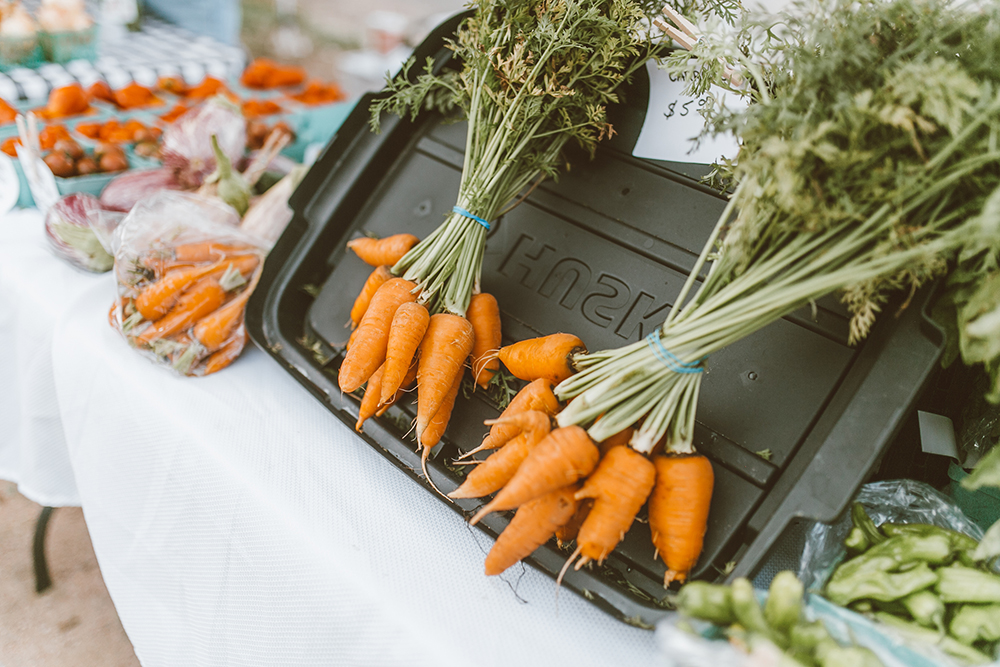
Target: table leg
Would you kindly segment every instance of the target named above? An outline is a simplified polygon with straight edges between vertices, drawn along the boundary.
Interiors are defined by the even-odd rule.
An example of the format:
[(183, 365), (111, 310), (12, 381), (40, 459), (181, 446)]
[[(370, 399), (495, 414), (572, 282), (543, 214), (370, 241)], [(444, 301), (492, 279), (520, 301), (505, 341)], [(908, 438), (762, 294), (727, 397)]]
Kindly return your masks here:
[(36, 592), (40, 593), (49, 588), (52, 584), (47, 565), (44, 547), (47, 527), (51, 514), (55, 508), (47, 506), (42, 508), (36, 525), (33, 548), (33, 559), (36, 587)]

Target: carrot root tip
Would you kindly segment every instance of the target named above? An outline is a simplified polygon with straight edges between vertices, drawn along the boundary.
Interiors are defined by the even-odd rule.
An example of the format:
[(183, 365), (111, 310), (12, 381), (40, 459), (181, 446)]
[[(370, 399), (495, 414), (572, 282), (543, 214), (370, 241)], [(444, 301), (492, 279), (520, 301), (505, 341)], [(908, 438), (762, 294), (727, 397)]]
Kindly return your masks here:
[(664, 588), (668, 588), (671, 583), (675, 581), (682, 583), (686, 580), (687, 576), (685, 572), (678, 572), (669, 568), (664, 575)]
[(477, 512), (470, 520), (469, 525), (472, 526), (476, 525), (482, 518), (493, 511), (493, 502), (488, 503)]
[(423, 447), (423, 450), (421, 458), (421, 465), (423, 473), (428, 482), (434, 490), (436, 492), (443, 497), (447, 498), (448, 496), (441, 491), (435, 484), (427, 468), (427, 461), (432, 447)]

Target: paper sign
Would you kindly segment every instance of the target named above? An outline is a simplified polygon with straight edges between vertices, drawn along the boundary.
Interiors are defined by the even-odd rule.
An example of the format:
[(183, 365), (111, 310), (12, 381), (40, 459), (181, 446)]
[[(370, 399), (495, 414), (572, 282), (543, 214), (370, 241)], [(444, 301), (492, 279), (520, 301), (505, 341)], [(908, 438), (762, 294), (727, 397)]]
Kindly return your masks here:
[[(738, 143), (733, 135), (721, 135), (714, 137), (704, 137), (698, 145), (693, 139), (702, 132), (704, 125), (703, 118), (697, 111), (708, 103), (708, 96), (697, 98), (683, 94), (684, 83), (657, 67), (655, 61), (648, 61), (646, 66), (650, 82), (649, 102), (644, 123), (632, 154), (639, 158), (695, 164), (711, 164), (723, 156), (733, 158), (738, 151)], [(726, 105), (746, 105), (739, 96), (719, 89), (715, 94), (723, 94)]]
[(19, 198), (20, 192), (20, 185), (17, 173), (13, 162), (7, 155), (0, 153), (0, 217), (14, 208)]

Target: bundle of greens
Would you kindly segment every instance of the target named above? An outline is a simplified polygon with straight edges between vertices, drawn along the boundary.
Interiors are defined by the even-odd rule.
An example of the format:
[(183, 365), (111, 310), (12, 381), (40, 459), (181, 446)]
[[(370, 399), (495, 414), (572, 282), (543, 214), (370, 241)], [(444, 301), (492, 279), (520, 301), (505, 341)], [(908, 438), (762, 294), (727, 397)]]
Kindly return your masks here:
[[(620, 349), (581, 355), (574, 360), (581, 372), (557, 386), (559, 399), (576, 398), (558, 417), (560, 425), (590, 425), (589, 434), (598, 442), (642, 420), (631, 445), (647, 453), (665, 436), (669, 453), (690, 453), (702, 365), (707, 356), (827, 294), (840, 291), (851, 311), (850, 340), (861, 341), (893, 291), (910, 293), (958, 263), (953, 279), (964, 291), (951, 299), (964, 327), (963, 352), (973, 351), (996, 368), (1000, 365), (1000, 336), (986, 346), (975, 334), (996, 332), (1000, 301), (997, 272), (1000, 230), (1000, 9), (996, 4), (948, 3), (937, 0), (836, 0), (805, 6), (785, 18), (779, 35), (772, 18), (748, 18), (740, 45), (704, 38), (687, 54), (670, 58), (668, 66), (698, 88), (713, 77), (722, 84), (724, 66), (731, 66), (745, 82), (753, 103), (740, 111), (711, 106), (711, 127), (735, 131), (742, 145), (736, 162), (722, 166), (735, 191), (665, 322), (649, 339)], [(699, 275), (710, 260), (710, 273), (695, 291)]]
[(606, 117), (606, 106), (617, 101), (616, 89), (649, 58), (655, 48), (643, 26), (644, 13), (637, 0), (487, 0), (462, 24), (449, 46), (464, 63), (461, 70), (434, 74), (429, 61), (425, 72), (411, 81), (406, 73), (388, 82), (387, 94), (372, 105), (372, 128), (377, 131), (381, 112), (416, 115), (429, 106), (459, 107), (469, 122), (462, 177), (454, 211), (433, 234), (416, 246), (393, 267), (393, 273), (419, 285), (421, 301), (432, 311), (465, 316), (471, 294), (478, 291), (484, 245), (489, 223), (504, 213), (523, 190), (542, 177), (555, 176), (567, 142), (574, 141), (592, 154), (598, 142), (613, 131)]

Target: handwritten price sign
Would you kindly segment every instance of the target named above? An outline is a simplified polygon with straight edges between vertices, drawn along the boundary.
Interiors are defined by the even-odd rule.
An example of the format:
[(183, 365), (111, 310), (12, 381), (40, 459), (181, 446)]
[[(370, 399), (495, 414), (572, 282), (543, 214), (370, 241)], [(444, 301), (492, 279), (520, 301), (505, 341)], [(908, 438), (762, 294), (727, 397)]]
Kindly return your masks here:
[[(650, 95), (645, 121), (633, 151), (634, 157), (693, 164), (710, 164), (722, 156), (734, 157), (739, 149), (735, 138), (730, 136), (706, 137), (698, 144), (693, 140), (703, 131), (703, 117), (697, 112), (709, 103), (708, 97), (696, 98), (683, 94), (684, 84), (658, 68), (651, 60), (646, 65), (650, 80)], [(726, 93), (726, 104), (739, 105), (744, 104), (737, 95)]]

